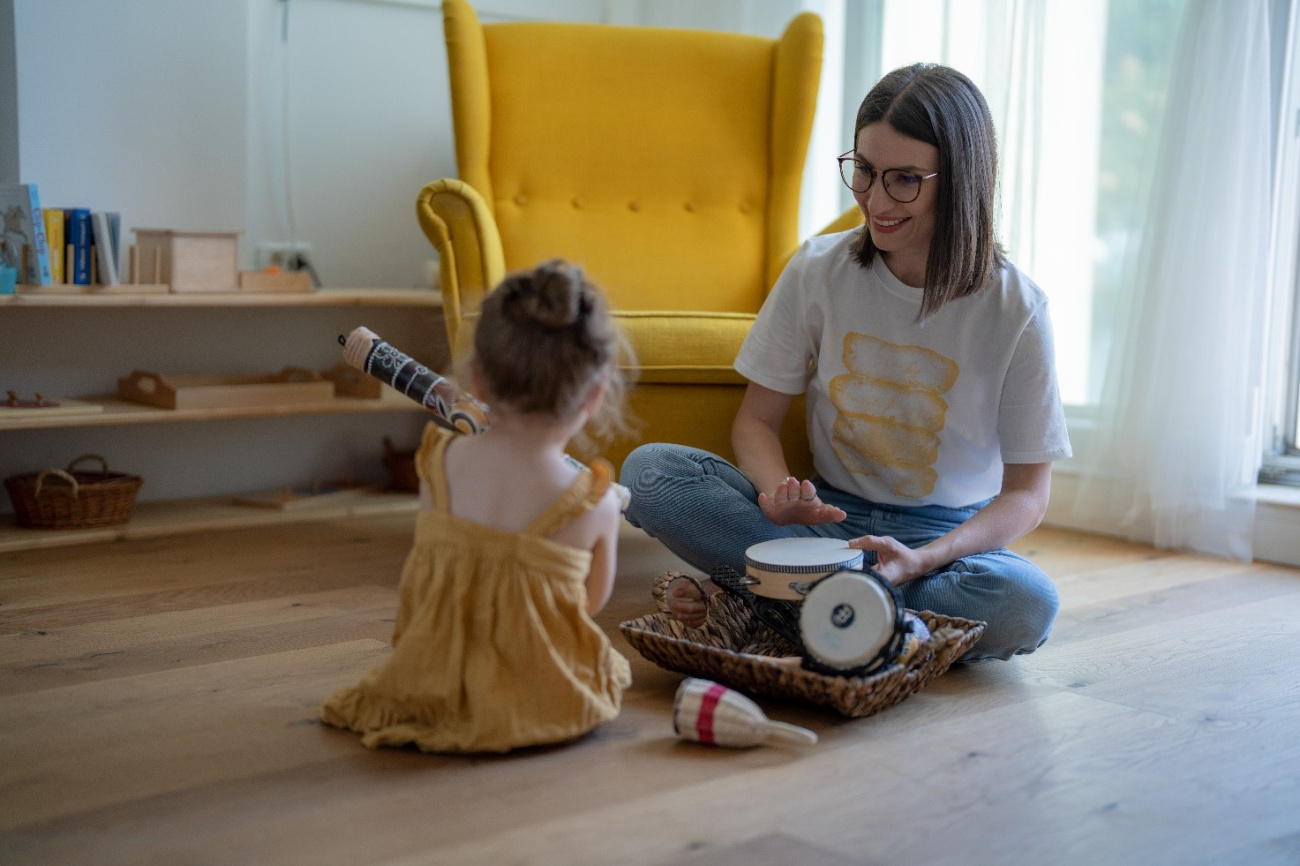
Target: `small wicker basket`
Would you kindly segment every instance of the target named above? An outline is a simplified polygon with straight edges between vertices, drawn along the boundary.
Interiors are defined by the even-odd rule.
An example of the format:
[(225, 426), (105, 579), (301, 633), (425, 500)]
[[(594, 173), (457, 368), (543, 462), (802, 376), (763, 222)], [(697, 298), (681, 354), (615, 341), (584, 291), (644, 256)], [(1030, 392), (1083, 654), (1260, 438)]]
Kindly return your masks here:
[(748, 694), (807, 701), (855, 718), (872, 715), (905, 699), (937, 678), (974, 645), (985, 629), (985, 623), (923, 611), (917, 613), (932, 633), (930, 638), (905, 664), (893, 664), (864, 677), (827, 676), (801, 668), (796, 647), (756, 618), (741, 599), (718, 590), (708, 597), (707, 621), (699, 629), (686, 626), (665, 609), (664, 596), (668, 583), (679, 578), (695, 580), (688, 575), (666, 571), (656, 579), (653, 594), (662, 611), (621, 623), (620, 629), (633, 648), (648, 660), (667, 670), (717, 681)]
[[(137, 494), (144, 481), (139, 476), (110, 472), (103, 456), (88, 454), (74, 459), (65, 470), (52, 469), (12, 476), (5, 479), (5, 486), (14, 507), (17, 524), (21, 527), (39, 529), (76, 529), (106, 527), (127, 523), (130, 519)], [(99, 461), (100, 471), (78, 471), (75, 467), (87, 460)]]

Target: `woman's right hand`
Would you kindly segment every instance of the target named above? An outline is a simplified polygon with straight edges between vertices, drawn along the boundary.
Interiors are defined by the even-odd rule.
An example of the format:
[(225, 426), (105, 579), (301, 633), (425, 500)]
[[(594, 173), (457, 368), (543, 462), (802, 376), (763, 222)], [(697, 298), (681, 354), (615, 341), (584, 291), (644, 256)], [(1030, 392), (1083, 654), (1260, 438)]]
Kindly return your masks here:
[(843, 521), (847, 516), (842, 509), (822, 502), (810, 480), (800, 481), (793, 477), (788, 477), (777, 485), (772, 494), (760, 493), (757, 501), (764, 514), (775, 525), (813, 525)]

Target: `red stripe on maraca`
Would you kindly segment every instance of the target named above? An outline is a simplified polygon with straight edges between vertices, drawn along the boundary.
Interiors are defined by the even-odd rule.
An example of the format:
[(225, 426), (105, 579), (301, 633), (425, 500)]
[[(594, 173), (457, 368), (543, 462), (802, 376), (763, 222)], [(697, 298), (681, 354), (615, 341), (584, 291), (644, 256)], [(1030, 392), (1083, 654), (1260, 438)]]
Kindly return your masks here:
[(706, 743), (714, 744), (713, 727), (713, 721), (715, 708), (725, 692), (727, 687), (717, 683), (710, 686), (701, 699), (698, 721), (698, 729), (700, 741)]

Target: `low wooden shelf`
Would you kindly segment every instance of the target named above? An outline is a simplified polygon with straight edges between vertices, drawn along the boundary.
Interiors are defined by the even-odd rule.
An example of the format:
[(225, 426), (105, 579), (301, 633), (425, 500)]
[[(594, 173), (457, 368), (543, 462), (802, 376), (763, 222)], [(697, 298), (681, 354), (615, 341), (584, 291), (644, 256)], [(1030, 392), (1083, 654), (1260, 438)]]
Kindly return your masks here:
[(441, 293), (427, 289), (349, 288), (331, 288), (305, 292), (265, 292), (243, 291), (183, 293), (139, 293), (54, 290), (21, 292), (11, 295), (0, 295), (0, 307), (220, 307), (295, 306), (413, 306), (442, 307)]
[(314, 403), (175, 410), (122, 400), (108, 396), (82, 397), (76, 399), (103, 406), (103, 411), (98, 413), (42, 415), (38, 410), (32, 410), (31, 416), (0, 417), (0, 431), (181, 422), (300, 415), (393, 412), (427, 413), (424, 408), (395, 392), (377, 399), (366, 399), (351, 397), (336, 397), (324, 402)]
[(121, 526), (78, 530), (48, 530), (19, 528), (12, 514), (0, 516), (0, 553), (124, 540), (144, 539), (185, 533), (347, 518), (394, 513), (416, 513), (419, 499), (415, 494), (384, 491), (348, 499), (332, 504), (323, 504), (299, 509), (279, 510), (236, 504), (234, 495), (196, 499), (144, 502), (136, 504), (131, 521)]

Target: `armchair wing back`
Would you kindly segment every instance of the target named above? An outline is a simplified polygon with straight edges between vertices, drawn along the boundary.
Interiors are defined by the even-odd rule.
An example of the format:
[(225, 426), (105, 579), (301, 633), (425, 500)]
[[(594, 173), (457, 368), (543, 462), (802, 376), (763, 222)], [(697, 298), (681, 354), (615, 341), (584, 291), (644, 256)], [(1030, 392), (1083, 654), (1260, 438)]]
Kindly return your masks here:
[[(809, 12), (796, 16), (778, 40), (716, 32), (566, 23), (481, 23), (465, 0), (443, 0), (459, 180), (438, 180), (423, 188), (416, 203), (420, 225), (439, 251), (445, 319), (452, 346), (463, 347), (480, 297), (509, 273), (559, 256), (580, 265), (606, 292), (638, 355), (631, 410), (642, 427), (636, 441), (616, 443), (605, 454), (617, 463), (638, 441), (670, 441), (702, 447), (731, 457), (729, 429), (745, 383), (730, 365), (763, 300), (797, 245), (800, 185), (817, 96), (822, 46), (821, 20)], [(801, 413), (791, 412), (794, 447), (806, 450)]]

